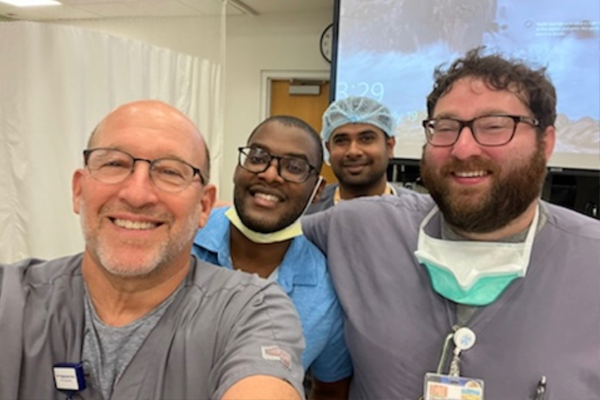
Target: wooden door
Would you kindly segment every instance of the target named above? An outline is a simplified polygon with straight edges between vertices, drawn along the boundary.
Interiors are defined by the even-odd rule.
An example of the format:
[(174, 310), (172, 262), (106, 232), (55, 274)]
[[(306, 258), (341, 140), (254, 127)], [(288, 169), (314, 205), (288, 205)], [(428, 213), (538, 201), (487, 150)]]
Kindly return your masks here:
[[(290, 80), (271, 80), (270, 107), (270, 116), (277, 115), (288, 115), (297, 117), (303, 120), (313, 127), (316, 131), (320, 133), (322, 125), (322, 116), (329, 104), (329, 97), (330, 85), (328, 81), (324, 82), (320, 84), (321, 88), (319, 95), (293, 95), (289, 94)], [(337, 179), (328, 165), (324, 163), (321, 173), (328, 183), (332, 183), (337, 182)]]

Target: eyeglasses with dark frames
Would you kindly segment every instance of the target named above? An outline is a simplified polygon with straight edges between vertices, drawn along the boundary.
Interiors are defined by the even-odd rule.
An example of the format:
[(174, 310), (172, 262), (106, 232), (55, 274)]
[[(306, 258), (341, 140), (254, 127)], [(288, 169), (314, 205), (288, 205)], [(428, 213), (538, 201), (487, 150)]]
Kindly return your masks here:
[(115, 184), (123, 182), (134, 172), (135, 166), (138, 161), (147, 162), (149, 165), (149, 172), (151, 180), (158, 188), (167, 192), (178, 192), (187, 188), (193, 181), (194, 176), (198, 175), (201, 184), (205, 186), (205, 179), (200, 169), (195, 167), (184, 161), (172, 158), (164, 158), (153, 160), (133, 157), (131, 154), (120, 150), (108, 148), (96, 148), (83, 151), (85, 165), (93, 178), (103, 183), (110, 184)]
[(316, 169), (306, 159), (296, 156), (287, 155), (281, 156), (276, 156), (261, 148), (252, 146), (248, 147), (238, 147), (239, 152), (238, 163), (241, 168), (254, 173), (261, 173), (267, 170), (274, 159), (277, 160), (277, 170), (279, 174), (284, 180), (295, 183), (304, 183)]
[(425, 130), (427, 142), (434, 147), (449, 147), (454, 145), (465, 127), (469, 128), (476, 142), (481, 145), (490, 147), (507, 145), (513, 138), (518, 124), (525, 123), (535, 127), (539, 125), (539, 121), (532, 117), (512, 115), (497, 114), (493, 115), (485, 115), (466, 121), (454, 118), (446, 117), (428, 119), (421, 122)]

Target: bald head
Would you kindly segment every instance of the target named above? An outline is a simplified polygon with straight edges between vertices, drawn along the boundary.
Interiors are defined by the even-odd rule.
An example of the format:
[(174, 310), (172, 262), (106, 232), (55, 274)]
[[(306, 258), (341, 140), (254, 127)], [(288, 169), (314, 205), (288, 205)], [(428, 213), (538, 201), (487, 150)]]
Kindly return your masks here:
[(91, 149), (97, 147), (108, 147), (109, 145), (103, 141), (106, 132), (110, 132), (112, 137), (121, 133), (137, 133), (140, 140), (150, 139), (142, 136), (144, 132), (152, 132), (169, 136), (171, 139), (181, 141), (183, 145), (193, 152), (191, 160), (185, 160), (200, 168), (204, 176), (205, 181), (209, 182), (210, 170), (210, 158), (208, 148), (202, 135), (192, 121), (182, 113), (173, 107), (163, 102), (154, 100), (143, 100), (125, 104), (117, 108), (110, 113), (98, 124), (89, 137), (87, 148)]

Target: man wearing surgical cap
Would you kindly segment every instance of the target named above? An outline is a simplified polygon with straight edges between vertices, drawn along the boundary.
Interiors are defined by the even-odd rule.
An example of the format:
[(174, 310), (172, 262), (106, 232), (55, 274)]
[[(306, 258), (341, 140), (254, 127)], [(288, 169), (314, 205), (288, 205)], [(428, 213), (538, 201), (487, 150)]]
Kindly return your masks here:
[(395, 144), (395, 130), (394, 117), (386, 106), (368, 97), (351, 96), (332, 103), (324, 113), (321, 136), (325, 147), (325, 159), (330, 165), (339, 183), (326, 186), (318, 202), (313, 203), (307, 212), (308, 214), (328, 209), (340, 201), (360, 197), (386, 194), (401, 195), (409, 190), (388, 182), (386, 173), (389, 161), (392, 157)]

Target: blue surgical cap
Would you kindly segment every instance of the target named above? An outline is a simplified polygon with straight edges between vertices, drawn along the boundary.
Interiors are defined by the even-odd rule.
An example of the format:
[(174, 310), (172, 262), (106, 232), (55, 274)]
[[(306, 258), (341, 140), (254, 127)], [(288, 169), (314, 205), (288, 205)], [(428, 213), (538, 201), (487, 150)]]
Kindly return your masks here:
[(355, 123), (371, 124), (382, 130), (388, 137), (395, 136), (395, 123), (394, 118), (389, 108), (373, 99), (365, 97), (351, 96), (331, 103), (323, 115), (321, 136), (324, 142), (328, 142), (331, 135), (334, 130), (343, 125)]

